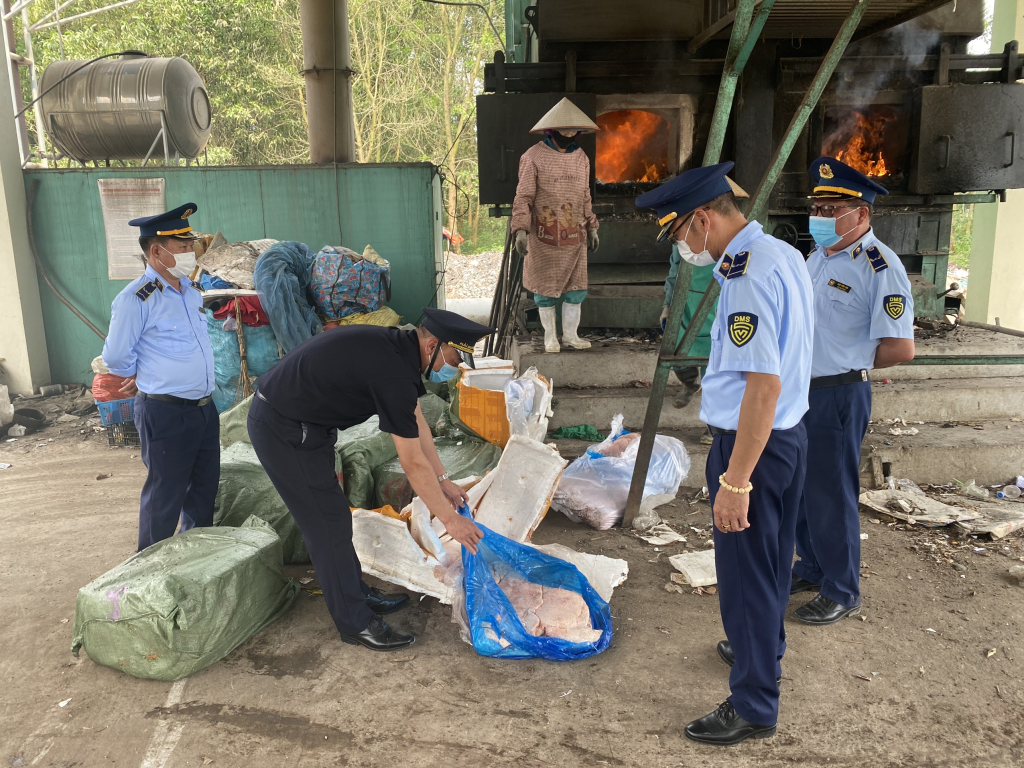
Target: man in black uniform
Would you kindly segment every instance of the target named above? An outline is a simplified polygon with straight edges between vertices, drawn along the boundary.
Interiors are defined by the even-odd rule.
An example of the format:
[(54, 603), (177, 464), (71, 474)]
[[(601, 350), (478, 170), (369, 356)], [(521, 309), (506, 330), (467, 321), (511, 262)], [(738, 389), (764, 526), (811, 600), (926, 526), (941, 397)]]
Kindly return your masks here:
[(378, 414), (381, 430), (392, 434), (400, 462), (412, 487), (453, 538), (474, 553), (483, 532), (455, 510), (468, 498), (461, 488), (450, 480), (439, 458), (417, 399), (425, 393), (422, 376), (439, 383), (454, 376), (461, 358), (470, 361), (474, 343), (495, 330), (450, 312), (425, 307), (423, 323), (415, 330), (353, 325), (322, 333), (297, 346), (261, 378), (249, 412), (247, 426), (253, 448), (298, 525), (311, 556), (329, 610), (343, 641), (381, 651), (396, 650), (414, 643), (414, 635), (389, 627), (380, 615), (395, 612), (409, 603), (408, 595), (388, 596), (361, 580), (361, 566), (353, 546), (350, 505), (335, 475), (335, 446), (338, 429), (346, 429)]

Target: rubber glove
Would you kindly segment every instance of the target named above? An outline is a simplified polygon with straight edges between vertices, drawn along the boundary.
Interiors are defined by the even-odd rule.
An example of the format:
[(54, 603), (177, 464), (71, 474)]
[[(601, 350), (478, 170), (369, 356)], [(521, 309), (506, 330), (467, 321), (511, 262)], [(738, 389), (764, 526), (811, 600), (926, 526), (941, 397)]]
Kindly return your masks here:
[(522, 256), (526, 257), (527, 251), (528, 235), (526, 230), (520, 230), (516, 232), (515, 239), (515, 248)]
[(599, 238), (596, 229), (587, 230), (587, 243), (589, 251), (596, 252), (599, 247)]
[(669, 307), (666, 305), (664, 305), (660, 315), (660, 326), (663, 333), (666, 328), (668, 313), (669, 315)]

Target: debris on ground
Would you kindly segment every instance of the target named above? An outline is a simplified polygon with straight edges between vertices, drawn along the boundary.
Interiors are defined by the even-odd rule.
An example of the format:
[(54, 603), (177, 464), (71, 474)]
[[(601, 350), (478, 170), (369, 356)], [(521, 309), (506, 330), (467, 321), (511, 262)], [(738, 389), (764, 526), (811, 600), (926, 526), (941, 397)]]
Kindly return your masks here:
[(602, 442), (605, 438), (594, 426), (587, 424), (573, 426), (561, 427), (554, 431), (551, 436), (554, 439), (571, 439), (584, 440), (598, 443)]
[(1013, 566), (1009, 569), (1009, 575), (1017, 579), (1019, 584), (1024, 587), (1024, 565), (1017, 565)]
[(693, 587), (706, 587), (717, 584), (717, 576), (715, 562), (715, 554), (713, 549), (708, 549), (698, 552), (690, 552), (674, 555), (669, 558), (670, 564), (682, 574), (688, 584)]
[(686, 543), (686, 538), (675, 530), (665, 522), (661, 522), (653, 527), (644, 534), (638, 534), (638, 537), (650, 544), (657, 546), (664, 546), (673, 543)]
[(988, 501), (957, 493), (948, 488), (943, 492), (908, 491), (887, 489), (876, 491), (868, 491), (860, 495), (860, 504), (878, 514), (916, 526), (931, 527), (941, 527), (955, 525), (967, 534), (978, 535), (986, 534), (992, 539), (1000, 539), (1017, 530), (1024, 529), (1024, 505), (1017, 501), (1004, 500)]

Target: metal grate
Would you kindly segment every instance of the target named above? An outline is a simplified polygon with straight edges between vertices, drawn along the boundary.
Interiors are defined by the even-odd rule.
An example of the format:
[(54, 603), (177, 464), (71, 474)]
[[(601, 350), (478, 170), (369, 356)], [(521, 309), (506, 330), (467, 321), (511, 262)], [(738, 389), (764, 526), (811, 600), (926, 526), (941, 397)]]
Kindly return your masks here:
[(108, 446), (113, 447), (141, 447), (140, 437), (134, 424), (130, 422), (125, 422), (106, 426), (108, 442)]

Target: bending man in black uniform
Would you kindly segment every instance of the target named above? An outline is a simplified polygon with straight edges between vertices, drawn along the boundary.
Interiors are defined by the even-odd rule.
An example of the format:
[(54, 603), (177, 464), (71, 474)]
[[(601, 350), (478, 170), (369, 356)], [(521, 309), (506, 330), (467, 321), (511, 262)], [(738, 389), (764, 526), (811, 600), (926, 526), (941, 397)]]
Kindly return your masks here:
[(422, 375), (438, 383), (454, 376), (461, 359), (470, 357), (474, 343), (495, 330), (442, 310), (424, 308), (424, 320), (417, 330), (352, 325), (322, 333), (292, 349), (273, 369), (261, 377), (247, 418), (250, 440), (261, 462), (298, 525), (311, 556), (329, 611), (344, 641), (376, 650), (396, 650), (414, 643), (414, 635), (389, 627), (380, 615), (395, 612), (408, 603), (408, 595), (388, 596), (361, 580), (361, 567), (353, 545), (350, 505), (335, 475), (335, 446), (338, 429), (346, 429), (378, 414), (381, 430), (392, 434), (400, 462), (412, 487), (453, 538), (474, 552), (483, 532), (472, 522), (455, 511), (467, 495), (447, 477), (417, 399), (425, 393)]

